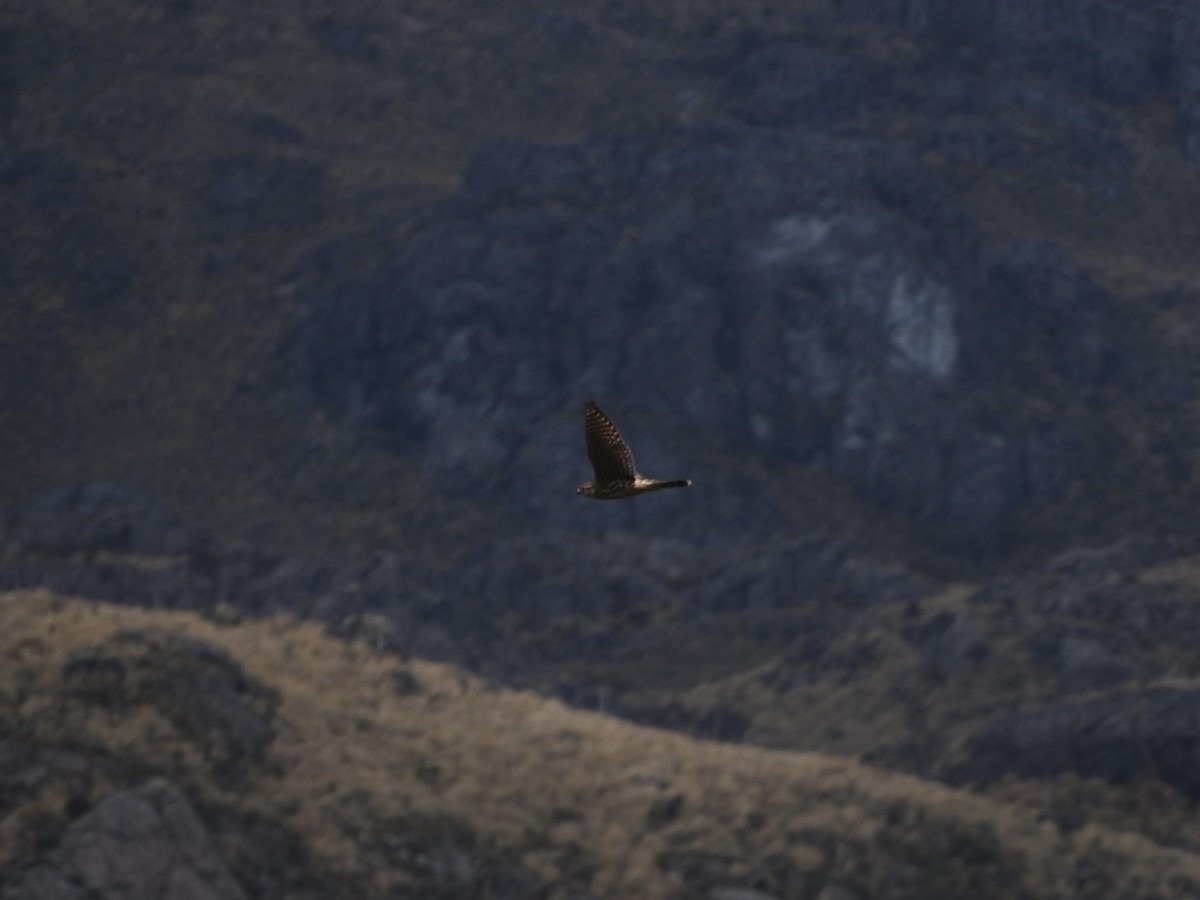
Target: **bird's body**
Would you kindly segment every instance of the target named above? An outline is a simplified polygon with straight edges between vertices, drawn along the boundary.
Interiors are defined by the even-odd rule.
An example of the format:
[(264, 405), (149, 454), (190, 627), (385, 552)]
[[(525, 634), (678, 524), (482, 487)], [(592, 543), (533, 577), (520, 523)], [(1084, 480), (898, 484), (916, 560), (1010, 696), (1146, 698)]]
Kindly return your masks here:
[(614, 423), (590, 400), (584, 407), (584, 424), (588, 456), (594, 471), (595, 479), (580, 486), (576, 492), (597, 500), (621, 499), (667, 488), (690, 486), (691, 480), (658, 480), (645, 477), (637, 472), (632, 452)]

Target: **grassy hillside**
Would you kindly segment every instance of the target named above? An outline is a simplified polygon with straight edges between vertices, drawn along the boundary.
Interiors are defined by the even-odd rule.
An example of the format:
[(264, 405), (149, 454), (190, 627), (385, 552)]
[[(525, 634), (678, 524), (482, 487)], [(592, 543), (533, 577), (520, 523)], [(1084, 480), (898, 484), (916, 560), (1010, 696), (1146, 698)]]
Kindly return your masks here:
[[(554, 897), (685, 897), (734, 886), (808, 900), (873, 896), (1084, 897), (1200, 896), (1200, 830), (1193, 800), (1147, 771), (1129, 784), (1065, 775), (1005, 779), (961, 791), (884, 769), (944, 777), (973, 730), (1000, 715), (1076, 697), (1029, 648), (1046, 624), (1121, 650), (1129, 681), (1081, 694), (1086, 701), (1198, 681), (1197, 654), (1170, 617), (1141, 631), (1056, 606), (1080, 586), (1071, 576), (1019, 582), (1014, 629), (970, 598), (988, 582), (953, 585), (925, 599), (859, 606), (799, 597), (795, 609), (723, 610), (696, 623), (683, 580), (671, 609), (639, 608), (642, 559), (614, 541), (605, 575), (622, 608), (524, 635), (516, 614), (471, 622), (521, 650), (582, 646), (590, 628), (602, 649), (523, 680), (553, 691), (573, 682), (632, 716), (694, 733), (663, 733), (503, 689), (446, 666), (385, 656), (291, 620), (244, 621), (221, 605), (208, 617), (115, 607), (39, 592), (0, 593), (0, 752), (32, 759), (21, 778), (0, 779), (0, 871), (7, 876), (54, 848), (65, 826), (112, 792), (161, 775), (186, 792), (247, 892), (298, 897), (484, 892), (485, 872), (520, 870)], [(0, 8), (0, 290), (0, 510), (71, 482), (99, 479), (135, 484), (214, 536), (230, 562), (186, 558), (105, 559), (90, 547), (27, 557), (19, 538), (0, 533), (0, 557), (12, 572), (101, 583), (139, 565), (197, 575), (206, 602), (228, 588), (227, 572), (283, 567), (283, 559), (450, 558), (520, 530), (508, 510), (447, 492), (419, 467), (299, 401), (290, 354), (307, 258), (330, 240), (376, 228), (355, 250), (363, 266), (389, 260), (457, 187), (465, 163), (492, 138), (569, 141), (614, 128), (652, 135), (672, 125), (729, 121), (724, 75), (754, 47), (799, 39), (873, 67), (923, 58), (914, 38), (833, 15), (841, 3), (592, 3), (464, 2), (272, 4), (35, 0)], [(1014, 521), (1010, 573), (1040, 563), (1068, 545), (1141, 531), (1191, 536), (1200, 486), (1200, 367), (1193, 349), (1200, 332), (1200, 171), (1179, 153), (1178, 116), (1163, 97), (1122, 107), (1071, 97), (1033, 76), (1018, 83), (1011, 109), (973, 108), (933, 120), (900, 104), (881, 122), (850, 116), (844, 133), (905, 142), (953, 186), (987, 243), (1053, 240), (1149, 332), (1148, 364), (1172, 369), (1170, 396), (1096, 392), (1094, 407), (1122, 420), (1111, 484)], [(946, 579), (981, 577), (977, 561), (940, 557), (902, 517), (871, 509), (838, 477), (713, 446), (696, 451), (716, 477), (768, 479), (798, 532), (816, 521)], [(1159, 612), (1200, 606), (1200, 574), (1193, 560), (1105, 575), (1086, 587), (1118, 604), (1165, 588)], [(985, 660), (933, 678), (921, 629), (940, 621), (975, 620), (987, 634)], [(993, 166), (930, 139), (939, 127), (1014, 141), (1010, 159)], [(745, 746), (709, 743), (724, 709), (737, 713)], [(386, 597), (401, 607), (413, 598), (401, 567)], [(996, 400), (1036, 416), (1045, 413), (1017, 390)], [(547, 605), (569, 599), (572, 581), (548, 579)], [(476, 616), (470, 592), (442, 605)], [(578, 421), (563, 414), (561, 434), (577, 438)], [(730, 585), (731, 605), (754, 585)], [(153, 589), (127, 601), (156, 603)], [(348, 599), (363, 585), (337, 583)]]
[[(281, 619), (222, 624), (183, 614), (124, 609), (32, 591), (0, 596), (0, 721), (6, 734), (43, 748), (59, 747), (108, 761), (85, 779), (52, 779), (30, 794), (11, 793), (0, 831), (0, 868), (27, 862), (39, 849), (29, 838), (36, 823), (45, 847), (55, 828), (130, 777), (164, 776), (189, 794), (225, 853), (233, 852), (214, 826), (231, 812), (271, 823), (295, 836), (311, 871), (356, 881), (370, 897), (403, 888), (403, 867), (388, 855), (389, 837), (415, 829), (468, 835), (479, 854), (535, 873), (556, 897), (583, 890), (600, 897), (693, 897), (722, 885), (754, 887), (786, 897), (811, 897), (831, 885), (870, 896), (1194, 896), (1200, 893), (1200, 858), (1116, 829), (1091, 826), (1067, 834), (1023, 808), (870, 768), (843, 758), (706, 743), (573, 710), (527, 693), (492, 690), (460, 671), (414, 660), (403, 661), (330, 638), (314, 626)], [(144, 648), (167, 633), (225, 655), (245, 673), (249, 692), (261, 698), (272, 736), (260, 761), (236, 772), (221, 766), (213, 735), (188, 730), (176, 709), (153, 701), (144, 689), (156, 676)], [(99, 654), (124, 663), (92, 666), (88, 690), (80, 689), (80, 661)], [(126, 703), (97, 685), (123, 670)], [(154, 658), (165, 672), (186, 662), (168, 653)]]

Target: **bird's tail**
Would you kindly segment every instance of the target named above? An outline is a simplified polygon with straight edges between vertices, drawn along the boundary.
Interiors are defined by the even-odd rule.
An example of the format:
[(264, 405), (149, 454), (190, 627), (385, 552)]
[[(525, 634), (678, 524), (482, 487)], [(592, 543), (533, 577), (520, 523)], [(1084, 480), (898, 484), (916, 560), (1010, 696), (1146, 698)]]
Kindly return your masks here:
[(656, 481), (648, 487), (652, 490), (681, 487), (689, 487), (693, 482), (689, 479), (681, 479), (677, 480)]

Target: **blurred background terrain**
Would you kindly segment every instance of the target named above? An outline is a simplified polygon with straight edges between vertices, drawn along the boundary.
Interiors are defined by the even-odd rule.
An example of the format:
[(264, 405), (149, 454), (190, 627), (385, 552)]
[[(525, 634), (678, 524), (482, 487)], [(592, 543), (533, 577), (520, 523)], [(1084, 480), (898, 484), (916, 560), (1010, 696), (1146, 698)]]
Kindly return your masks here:
[[(1200, 554), (1192, 525), (1200, 489), (1200, 362), (1200, 2), (809, 2), (533, 3), (296, 4), (33, 0), (0, 10), (0, 506), (0, 582), (6, 637), (0, 765), (0, 892), (10, 897), (146, 896), (168, 884), (197, 896), (561, 897), (1200, 896)], [(580, 405), (590, 398), (615, 416), (650, 475), (693, 478), (694, 488), (619, 504), (587, 503)], [(105, 857), (168, 859), (147, 882), (88, 860)]]

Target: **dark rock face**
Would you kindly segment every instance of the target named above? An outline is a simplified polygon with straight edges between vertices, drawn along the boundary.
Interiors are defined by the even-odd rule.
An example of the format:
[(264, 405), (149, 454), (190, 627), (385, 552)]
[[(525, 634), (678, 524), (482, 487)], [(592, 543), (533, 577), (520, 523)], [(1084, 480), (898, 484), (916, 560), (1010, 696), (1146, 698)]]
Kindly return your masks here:
[(342, 59), (366, 63), (376, 62), (381, 54), (377, 42), (384, 29), (379, 23), (363, 18), (331, 13), (325, 13), (309, 22), (307, 30), (310, 38), (324, 51)]
[(743, 739), (749, 727), (749, 721), (734, 709), (727, 706), (718, 706), (700, 710), (689, 709), (676, 701), (671, 701), (662, 706), (648, 708), (630, 704), (617, 705), (616, 709), (622, 717), (656, 727), (682, 731), (704, 740), (737, 742)]
[[(1193, 2), (1181, 0), (1155, 4), (1133, 4), (1112, 0), (1076, 0), (1048, 5), (1011, 0), (962, 5), (951, 0), (923, 0), (915, 3), (854, 0), (839, 5), (840, 14), (845, 20), (870, 21), (916, 36), (938, 58), (963, 71), (987, 72), (986, 82), (1002, 83), (1037, 77), (1061, 90), (1119, 105), (1134, 105), (1162, 93), (1178, 114), (1180, 147), (1192, 162), (1200, 161), (1200, 86), (1195, 49), (1200, 31), (1200, 13)], [(969, 93), (976, 98), (987, 93), (983, 80)]]
[(980, 661), (989, 654), (986, 634), (976, 621), (967, 615), (942, 613), (923, 627), (911, 631), (906, 636), (921, 650), (924, 667), (937, 678), (944, 679), (954, 675)]
[[(1119, 319), (1104, 293), (1054, 245), (1043, 242), (1010, 247), (988, 261), (987, 276), (994, 295), (1005, 300), (969, 326), (979, 329), (972, 342), (982, 353), (973, 359), (972, 374), (984, 385), (1002, 378), (1027, 380), (1048, 368), (1071, 385), (1082, 388), (1097, 387), (1116, 382), (1121, 374), (1122, 354)], [(1033, 372), (1026, 368), (1032, 359), (1037, 361)]]
[[(1017, 506), (1052, 499), (1063, 485), (1027, 477), (1030, 472), (1086, 473), (1088, 448), (1051, 417), (1033, 425), (1016, 421), (967, 388), (1053, 374), (1086, 389), (1113, 379), (1122, 349), (1109, 327), (1115, 314), (1107, 298), (1050, 247), (1016, 248), (990, 262), (980, 258), (973, 229), (944, 184), (902, 150), (878, 143), (815, 137), (788, 130), (708, 126), (658, 137), (606, 136), (560, 148), (503, 141), (479, 153), (466, 173), (461, 193), (434, 224), (373, 277), (329, 269), (336, 251), (314, 258), (316, 288), (307, 299), (308, 320), (296, 339), (297, 374), (307, 393), (419, 457), (450, 489), (499, 493), (543, 527), (583, 527), (580, 509), (544, 500), (572, 489), (567, 472), (581, 470), (577, 435), (569, 420), (581, 398), (630, 397), (622, 420), (655, 422), (654, 438), (675, 449), (669, 458), (649, 444), (657, 468), (699, 477), (684, 448), (690, 436), (763, 459), (827, 467), (852, 482), (871, 502), (934, 527), (947, 542), (985, 544)], [(768, 484), (742, 484), (740, 498), (710, 478), (721, 510), (694, 538), (720, 530), (753, 533), (769, 523)], [(1031, 373), (986, 365), (1035, 332), (1044, 349)], [(687, 500), (678, 497), (641, 509), (644, 519), (665, 523)]]
[(1066, 636), (1062, 642), (1059, 650), (1060, 664), (1059, 688), (1065, 693), (1100, 690), (1118, 685), (1131, 679), (1133, 672), (1132, 666), (1122, 658), (1120, 652), (1110, 648), (1101, 640), (1089, 637)]
[(1200, 164), (1200, 63), (1194, 51), (1196, 41), (1200, 39), (1200, 11), (1190, 5), (1184, 7), (1176, 18), (1171, 40), (1173, 55), (1172, 77), (1179, 122), (1181, 147), (1190, 161)]
[(726, 81), (727, 102), (736, 113), (753, 124), (792, 126), (800, 124), (828, 126), (853, 116), (868, 99), (862, 62), (822, 48), (799, 43), (776, 44), (754, 51), (731, 71)]
[[(24, 508), (9, 511), (0, 534), (0, 589), (39, 587), (116, 602), (201, 611), (214, 616), (290, 612), (322, 622), (336, 634), (386, 649), (475, 667), (504, 680), (547, 662), (609, 655), (617, 646), (619, 630), (639, 632), (687, 596), (686, 610), (670, 614), (697, 628), (705, 616), (737, 616), (749, 627), (776, 628), (769, 620), (777, 613), (828, 603), (850, 614), (872, 604), (907, 604), (930, 590), (932, 582), (872, 556), (866, 545), (820, 532), (748, 546), (713, 549), (666, 537), (648, 540), (622, 535), (582, 541), (573, 536), (512, 536), (436, 566), (389, 555), (358, 562), (275, 557), (243, 548), (225, 547), (190, 528), (142, 493), (102, 482), (57, 491)], [(77, 694), (113, 708), (150, 701), (170, 714), (175, 698), (195, 693), (202, 699), (185, 707), (183, 728), (213, 742), (208, 754), (236, 777), (259, 758), (270, 737), (271, 701), (227, 658), (198, 643), (156, 634), (130, 633), (72, 657), (64, 667), (63, 678)], [(522, 634), (542, 636), (520, 651), (511, 633), (495, 627), (505, 620)]]
[(26, 549), (36, 552), (62, 555), (79, 552), (91, 554), (102, 552), (160, 555), (198, 553), (208, 544), (208, 537), (165, 509), (149, 495), (126, 485), (103, 482), (88, 482), (55, 490), (13, 514), (12, 537)]
[(143, 786), (111, 795), (68, 827), (61, 841), (44, 862), (35, 865), (1, 895), (7, 900), (82, 900), (87, 897), (117, 900), (151, 900), (165, 896), (190, 900), (242, 900), (246, 895), (225, 865), (188, 800), (165, 781), (153, 781)]
[(210, 166), (207, 202), (208, 211), (224, 230), (226, 237), (236, 237), (269, 229), (295, 228), (318, 221), (324, 212), (325, 169), (320, 164), (277, 157), (247, 155), (225, 157), (213, 161)]
[[(109, 313), (115, 305), (131, 299), (137, 267), (114, 238), (104, 220), (90, 184), (92, 173), (42, 148), (19, 149), (14, 147), (10, 159), (0, 150), (0, 188), (5, 194), (6, 203), (0, 204), (0, 222), (13, 237), (0, 250), (0, 284), (13, 293), (26, 284), (51, 275), (53, 284), (61, 285), (73, 311), (89, 317)], [(0, 108), (5, 102), (0, 92)]]
[(1164, 40), (1175, 10), (1166, 10), (1166, 6), (1184, 7), (1188, 4), (1164, 4), (1162, 9), (1150, 10), (1112, 0), (1071, 0), (1051, 5), (1008, 0), (966, 5), (947, 0), (878, 3), (857, 0), (842, 5), (843, 17), (878, 21), (922, 37), (942, 54), (991, 63), (1005, 69), (1040, 74), (1057, 80), (1076, 90), (1090, 92), (1107, 101), (1133, 103), (1162, 86), (1166, 56)]
[(1164, 689), (1120, 694), (1095, 700), (1070, 703), (1005, 717), (980, 730), (967, 742), (971, 760), (955, 772), (952, 781), (960, 777), (989, 782), (1010, 773), (1031, 777), (1043, 777), (1068, 771), (1121, 784), (1149, 771), (1191, 797), (1200, 797), (1200, 730), (1197, 726), (1200, 694), (1186, 689)]

